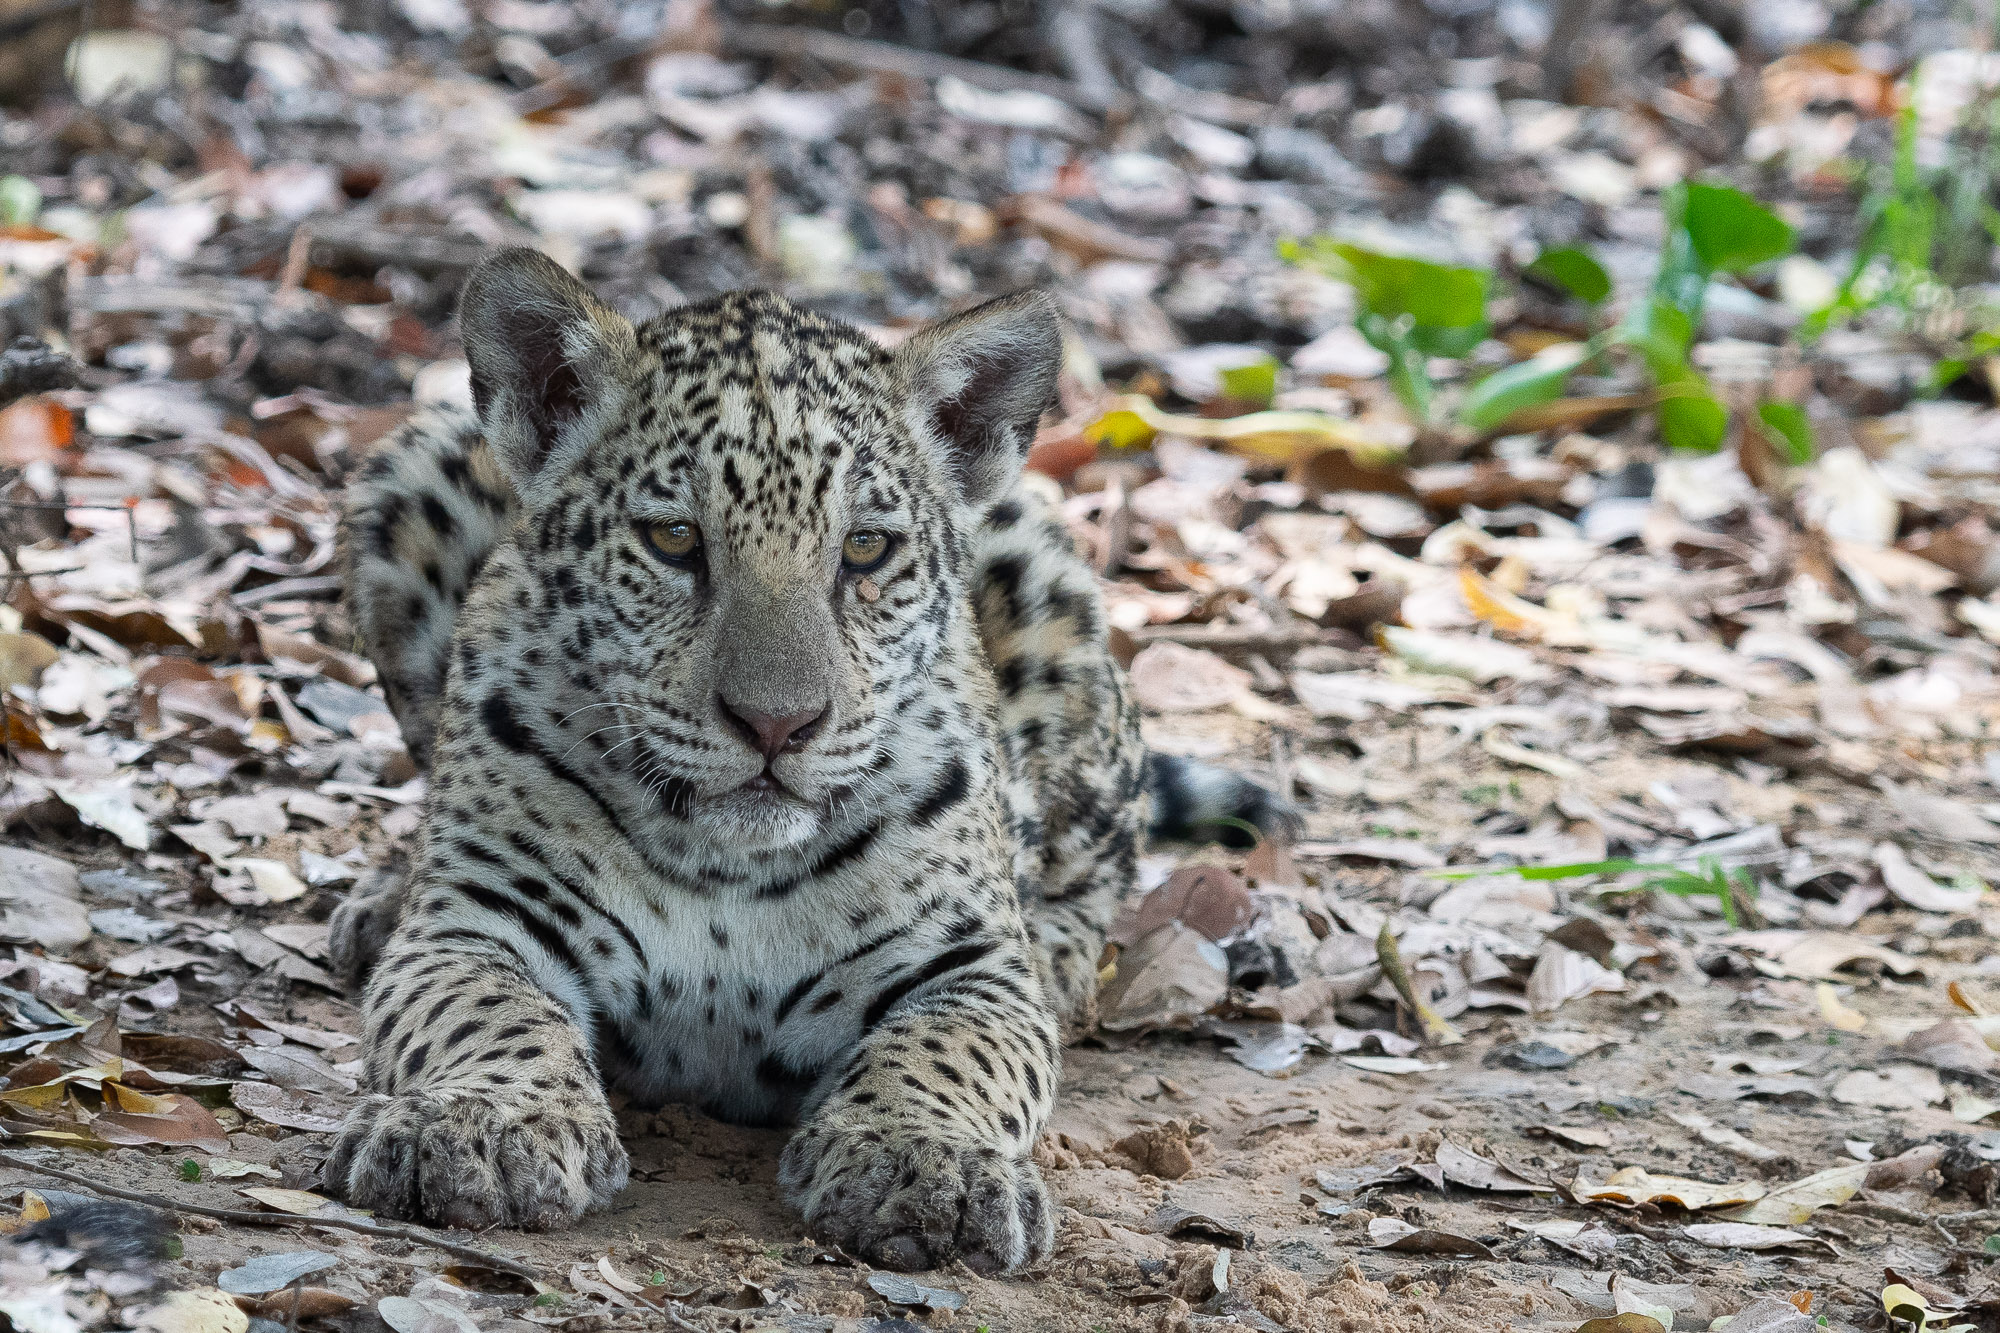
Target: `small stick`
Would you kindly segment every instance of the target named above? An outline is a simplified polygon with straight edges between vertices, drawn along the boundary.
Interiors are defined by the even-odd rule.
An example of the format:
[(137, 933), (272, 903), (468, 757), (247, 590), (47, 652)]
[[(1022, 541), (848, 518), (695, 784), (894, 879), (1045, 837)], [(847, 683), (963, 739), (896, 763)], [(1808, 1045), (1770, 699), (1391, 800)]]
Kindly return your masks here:
[(1456, 1045), (1464, 1039), (1453, 1026), (1418, 996), (1392, 933), (1391, 924), (1385, 920), (1377, 939), (1378, 960), (1402, 1001), (1421, 1022), (1428, 1043), (1438, 1045)]
[(158, 1194), (121, 1189), (57, 1167), (35, 1164), (8, 1152), (0, 1152), (0, 1165), (61, 1180), (116, 1198), (143, 1204), (171, 1213), (195, 1215), (245, 1225), (272, 1227), (304, 1226), (336, 1229), (412, 1242), (536, 1281), (541, 1277), (534, 1269), (518, 1261), (448, 1240), (416, 1227), (367, 1223), (344, 1218), (323, 1218), (219, 1208), (180, 1202)]

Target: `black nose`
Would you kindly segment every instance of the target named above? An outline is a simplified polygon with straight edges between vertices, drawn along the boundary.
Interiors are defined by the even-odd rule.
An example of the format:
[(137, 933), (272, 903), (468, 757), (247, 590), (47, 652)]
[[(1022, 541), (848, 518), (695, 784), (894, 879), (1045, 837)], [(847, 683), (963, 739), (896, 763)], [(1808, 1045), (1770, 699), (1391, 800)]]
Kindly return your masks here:
[(783, 753), (799, 751), (816, 734), (828, 711), (824, 706), (815, 710), (778, 715), (734, 707), (723, 696), (718, 696), (718, 703), (724, 716), (745, 742), (769, 761)]

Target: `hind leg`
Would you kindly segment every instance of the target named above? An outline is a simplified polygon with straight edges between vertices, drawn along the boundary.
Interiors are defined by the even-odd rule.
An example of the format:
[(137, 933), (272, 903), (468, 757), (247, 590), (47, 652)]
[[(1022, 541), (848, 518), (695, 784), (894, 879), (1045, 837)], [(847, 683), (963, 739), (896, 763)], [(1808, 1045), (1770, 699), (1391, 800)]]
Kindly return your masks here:
[(352, 994), (359, 994), (363, 983), (401, 919), (406, 895), (407, 877), (400, 868), (377, 867), (369, 871), (335, 910), (330, 919), (329, 960), (335, 973)]

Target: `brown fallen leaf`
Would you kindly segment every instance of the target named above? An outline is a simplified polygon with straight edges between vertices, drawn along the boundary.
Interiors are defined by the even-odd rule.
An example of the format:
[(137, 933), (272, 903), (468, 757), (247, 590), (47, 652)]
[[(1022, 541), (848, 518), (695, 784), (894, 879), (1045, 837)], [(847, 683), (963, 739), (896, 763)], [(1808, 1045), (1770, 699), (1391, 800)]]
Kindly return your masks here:
[(1115, 923), (1109, 938), (1124, 947), (1169, 923), (1178, 920), (1218, 943), (1254, 920), (1256, 910), (1244, 878), (1228, 868), (1208, 863), (1182, 866), (1141, 900), (1134, 914)]
[(1175, 921), (1148, 934), (1118, 956), (1115, 975), (1100, 993), (1101, 1026), (1110, 1031), (1136, 1031), (1192, 1028), (1196, 1019), (1221, 1005), (1228, 995), (1228, 959), (1219, 946), (1183, 923)]
[(1666, 1333), (1665, 1326), (1655, 1317), (1634, 1312), (1628, 1312), (1609, 1317), (1593, 1318), (1578, 1326), (1576, 1333)]
[[(178, 1093), (163, 1097), (145, 1097), (147, 1104), (165, 1109), (148, 1111), (112, 1110), (99, 1113), (90, 1121), (91, 1130), (107, 1141), (119, 1144), (194, 1147), (213, 1154), (229, 1151), (228, 1135), (209, 1109), (187, 1095)], [(116, 1089), (115, 1096), (121, 1105), (129, 1104), (134, 1097), (130, 1090)], [(116, 1085), (106, 1084), (107, 1095), (113, 1093)]]
[(324, 1287), (306, 1286), (293, 1291), (285, 1291), (255, 1299), (239, 1297), (238, 1304), (250, 1314), (282, 1323), (297, 1319), (325, 1318), (341, 1314), (355, 1307), (357, 1303), (353, 1298)]
[(1491, 1260), (1497, 1258), (1488, 1247), (1476, 1239), (1440, 1230), (1414, 1227), (1399, 1218), (1386, 1216), (1373, 1218), (1368, 1225), (1369, 1240), (1375, 1248), (1413, 1253), (1462, 1257)]
[(1900, 1054), (1935, 1068), (1977, 1074), (1991, 1073), (2000, 1062), (2000, 1058), (1988, 1044), (1977, 1024), (1969, 1019), (1946, 1019), (1909, 1035), (1894, 1049)]

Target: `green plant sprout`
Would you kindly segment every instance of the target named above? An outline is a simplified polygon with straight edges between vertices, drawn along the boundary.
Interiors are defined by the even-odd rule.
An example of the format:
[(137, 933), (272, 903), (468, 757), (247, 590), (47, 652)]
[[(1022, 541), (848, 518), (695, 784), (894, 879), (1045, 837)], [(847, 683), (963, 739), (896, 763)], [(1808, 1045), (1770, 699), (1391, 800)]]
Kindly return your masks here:
[(1426, 364), (1431, 357), (1463, 357), (1477, 347), (1489, 333), (1486, 309), (1491, 275), (1483, 269), (1444, 265), (1420, 259), (1385, 254), (1320, 235), (1304, 243), (1282, 241), (1279, 254), (1289, 262), (1312, 268), (1353, 285), (1361, 309), (1355, 324), (1366, 340), (1389, 358), (1388, 380), (1393, 391), (1419, 422), (1431, 424), (1436, 390)]
[[(1573, 374), (1617, 347), (1637, 354), (1653, 386), (1653, 408), (1663, 440), (1676, 451), (1713, 452), (1726, 438), (1729, 414), (1689, 359), (1710, 284), (1720, 277), (1737, 276), (1791, 253), (1796, 242), (1792, 227), (1740, 189), (1690, 180), (1674, 187), (1663, 198), (1667, 235), (1653, 285), (1617, 326), (1601, 330), (1584, 344), (1561, 346), (1487, 375), (1466, 393), (1456, 413), (1457, 425), (1477, 432), (1501, 431), (1518, 414), (1562, 399)], [(1281, 245), (1282, 257), (1352, 284), (1360, 306), (1356, 328), (1389, 358), (1388, 384), (1415, 419), (1425, 427), (1437, 424), (1437, 391), (1427, 369), (1430, 357), (1466, 357), (1488, 333), (1487, 303), (1492, 274), (1484, 270), (1383, 254), (1323, 236)], [(1603, 265), (1584, 249), (1568, 246), (1545, 250), (1522, 272), (1595, 308), (1609, 298), (1613, 284)], [(1785, 457), (1802, 462), (1811, 455), (1811, 434), (1801, 410), (1790, 404), (1768, 404), (1759, 425)]]
[(1668, 863), (1647, 863), (1624, 859), (1545, 866), (1508, 866), (1430, 871), (1431, 877), (1457, 880), (1492, 875), (1510, 875), (1529, 881), (1553, 881), (1596, 876), (1636, 874), (1646, 875), (1638, 888), (1686, 897), (1709, 897), (1715, 899), (1723, 919), (1733, 927), (1741, 927), (1754, 909), (1757, 887), (1753, 876), (1744, 867), (1726, 868), (1714, 857), (1701, 857), (1695, 870)]
[(1908, 329), (1940, 353), (1928, 389), (1942, 391), (1979, 360), (2000, 351), (2000, 313), (1987, 304), (1968, 306), (1958, 291), (1989, 279), (1993, 244), (2000, 243), (2000, 211), (1990, 202), (2000, 184), (2000, 98), (1989, 93), (1975, 100), (1946, 144), (1945, 161), (1932, 168), (1920, 163), (1915, 101), (1898, 116), (1895, 152), (1886, 167), (1876, 167), (1861, 206), (1862, 238), (1833, 301), (1806, 319), (1799, 335), (1809, 344), (1833, 326), (1884, 306), (1900, 312)]

